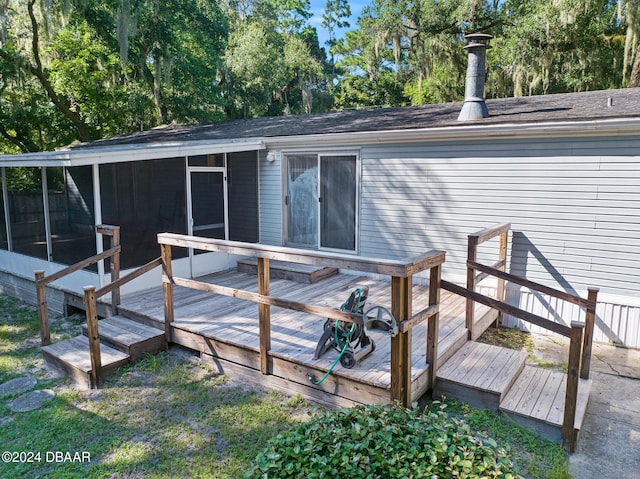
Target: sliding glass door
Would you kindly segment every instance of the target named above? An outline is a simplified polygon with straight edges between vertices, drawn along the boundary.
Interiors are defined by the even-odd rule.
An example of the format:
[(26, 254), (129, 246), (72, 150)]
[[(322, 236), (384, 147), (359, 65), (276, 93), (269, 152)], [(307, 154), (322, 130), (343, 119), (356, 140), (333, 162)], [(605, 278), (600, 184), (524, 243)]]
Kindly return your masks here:
[(287, 206), (287, 243), (293, 246), (316, 247), (318, 243), (318, 160), (316, 155), (296, 155), (287, 157), (287, 196), (286, 200)]
[(295, 246), (352, 251), (356, 251), (357, 195), (357, 156), (352, 154), (342, 155), (305, 155), (286, 155), (286, 241), (288, 245)]

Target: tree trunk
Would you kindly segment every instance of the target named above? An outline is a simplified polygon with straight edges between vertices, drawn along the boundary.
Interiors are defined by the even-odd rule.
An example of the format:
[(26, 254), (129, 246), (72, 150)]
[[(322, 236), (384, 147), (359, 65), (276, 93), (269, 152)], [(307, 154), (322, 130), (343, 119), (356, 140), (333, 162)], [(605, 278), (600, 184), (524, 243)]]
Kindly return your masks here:
[(637, 48), (635, 58), (630, 76), (628, 87), (633, 88), (640, 86), (640, 43)]

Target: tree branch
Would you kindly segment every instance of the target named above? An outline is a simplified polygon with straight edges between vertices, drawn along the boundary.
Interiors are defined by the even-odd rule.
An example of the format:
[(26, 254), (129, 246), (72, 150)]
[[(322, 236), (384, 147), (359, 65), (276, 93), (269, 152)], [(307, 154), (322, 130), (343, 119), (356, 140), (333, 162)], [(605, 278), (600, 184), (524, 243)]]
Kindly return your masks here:
[[(78, 133), (78, 139), (84, 142), (92, 140), (88, 125), (83, 120), (79, 112), (70, 108), (68, 99), (62, 99), (56, 92), (45, 74), (43, 69), (39, 51), (39, 37), (38, 24), (33, 10), (33, 6), (36, 0), (29, 0), (27, 7), (32, 27), (32, 52), (35, 63), (35, 66), (25, 62), (21, 62), (26, 69), (36, 77), (44, 89), (47, 95), (54, 104), (59, 110), (75, 127)], [(0, 50), (4, 55), (1, 56), (6, 59), (11, 59), (11, 56)]]
[(0, 135), (13, 144), (19, 148), (21, 152), (26, 153), (38, 151), (38, 147), (33, 141), (28, 138), (23, 136), (13, 135), (6, 129), (3, 123), (0, 123)]

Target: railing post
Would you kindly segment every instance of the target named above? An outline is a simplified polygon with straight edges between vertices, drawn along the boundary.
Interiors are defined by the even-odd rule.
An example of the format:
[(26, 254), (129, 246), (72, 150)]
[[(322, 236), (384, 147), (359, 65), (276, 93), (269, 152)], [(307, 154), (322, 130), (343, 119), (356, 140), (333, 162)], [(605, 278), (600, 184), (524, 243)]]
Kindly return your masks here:
[(571, 327), (569, 357), (567, 376), (564, 417), (562, 431), (562, 446), (570, 452), (574, 452), (577, 438), (575, 432), (575, 426), (576, 408), (578, 393), (579, 377), (581, 353), (582, 340), (584, 324), (580, 322), (572, 322)]
[[(120, 252), (113, 254), (110, 261), (111, 279), (112, 283), (118, 280), (120, 276)], [(112, 314), (117, 314), (117, 308), (121, 302), (120, 288), (116, 287), (111, 293), (112, 307)], [(110, 236), (110, 249), (120, 245), (120, 227), (114, 226)]]
[(174, 319), (173, 281), (172, 264), (172, 255), (171, 246), (166, 244), (161, 244), (161, 254), (163, 269), (163, 287), (164, 309), (165, 337), (167, 344), (171, 341), (171, 326)]
[[(260, 365), (261, 374), (269, 374), (269, 352), (271, 348), (270, 315), (270, 305), (261, 303), (258, 305), (259, 319)], [(258, 258), (258, 293), (263, 296), (268, 296), (270, 288), (270, 279), (269, 258)]]
[[(509, 231), (507, 230), (500, 235), (499, 258), (501, 265), (499, 268), (501, 271), (506, 272), (506, 265), (508, 246), (508, 237)], [(506, 282), (503, 278), (499, 278), (497, 284), (497, 297), (498, 301), (505, 302), (506, 287), (505, 286)], [(502, 312), (499, 312), (498, 317), (496, 321), (496, 326), (500, 324), (503, 314)]]
[[(411, 339), (411, 330), (404, 332), (400, 332), (396, 336), (391, 338), (391, 356), (390, 360), (391, 388), (391, 400), (398, 401), (405, 407), (409, 407), (411, 403), (411, 354), (412, 350)], [(412, 287), (412, 277), (399, 277), (393, 276), (391, 280), (391, 313), (399, 324), (411, 317)]]
[(40, 271), (35, 271), (35, 278), (37, 297), (38, 310), (39, 312), (40, 325), (41, 345), (44, 346), (51, 344), (48, 313), (48, 307), (46, 295), (46, 285), (42, 281), (44, 278), (44, 271), (38, 270)]
[[(473, 332), (475, 320), (475, 304), (472, 299), (466, 298), (466, 307), (465, 324), (468, 331), (468, 336), (469, 340), (473, 340)], [(477, 262), (478, 236), (474, 235), (468, 235), (468, 261)], [(467, 290), (475, 292), (476, 282), (476, 273), (474, 269), (467, 265)]]
[(592, 346), (596, 313), (597, 296), (598, 296), (599, 289), (595, 288), (588, 288), (588, 300), (594, 302), (594, 308), (586, 308), (584, 335), (582, 353), (582, 363), (580, 373), (580, 377), (583, 379), (589, 379), (590, 371), (590, 363), (592, 351)]
[(101, 358), (96, 300), (94, 286), (88, 286), (84, 288), (84, 302), (86, 313), (87, 329), (89, 344), (91, 364), (91, 388), (98, 388), (102, 381)]
[[(439, 312), (437, 312), (428, 318), (427, 327), (427, 345), (426, 358), (430, 368), (429, 373), (429, 389), (433, 390), (435, 386), (437, 369), (437, 365), (439, 321)], [(441, 272), (442, 266), (438, 265), (431, 268), (430, 272), (429, 293), (429, 306), (440, 304)]]

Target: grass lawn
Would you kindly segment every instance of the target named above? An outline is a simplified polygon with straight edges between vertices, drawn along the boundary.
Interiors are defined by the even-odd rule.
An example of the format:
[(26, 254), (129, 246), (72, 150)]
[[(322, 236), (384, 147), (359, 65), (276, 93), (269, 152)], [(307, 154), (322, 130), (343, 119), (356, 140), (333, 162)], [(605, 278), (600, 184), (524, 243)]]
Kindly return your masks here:
[[(0, 293), (0, 383), (21, 376), (30, 375), (38, 380), (37, 389), (52, 389), (56, 396), (41, 408), (30, 412), (14, 413), (9, 406), (14, 396), (0, 397), (0, 451), (32, 453), (32, 462), (4, 462), (0, 462), (0, 478), (240, 478), (270, 438), (288, 430), (297, 423), (314, 419), (314, 406), (300, 398), (265, 392), (220, 375), (186, 351), (178, 348), (144, 359), (109, 378), (101, 390), (86, 391), (73, 388), (65, 378), (58, 377), (45, 369), (40, 353), (37, 311)], [(568, 478), (567, 459), (560, 448), (488, 411), (476, 411), (460, 403), (448, 402), (447, 411), (466, 420), (475, 430), (484, 432), (506, 447), (520, 474), (528, 478)], [(76, 335), (83, 319), (78, 317), (52, 319), (52, 341)]]

